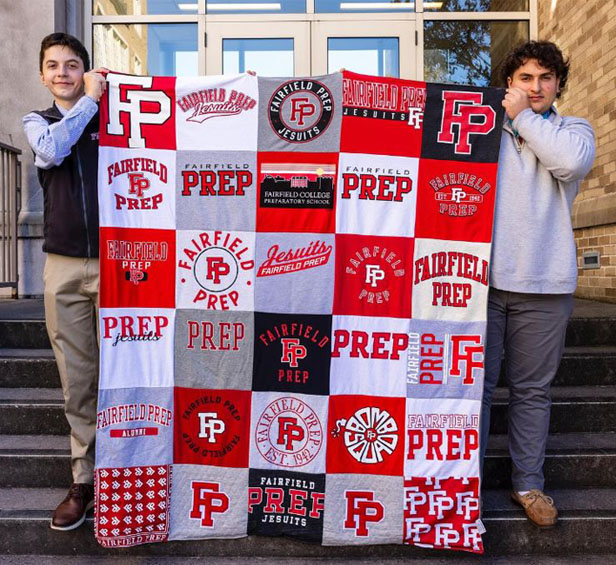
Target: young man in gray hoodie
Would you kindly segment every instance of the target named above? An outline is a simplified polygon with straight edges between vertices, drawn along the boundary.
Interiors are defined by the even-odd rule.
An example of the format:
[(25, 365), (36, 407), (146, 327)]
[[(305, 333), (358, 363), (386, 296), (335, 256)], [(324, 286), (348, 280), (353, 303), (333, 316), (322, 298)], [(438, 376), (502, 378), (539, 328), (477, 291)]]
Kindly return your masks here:
[(577, 275), (576, 251), (571, 222), (571, 208), (582, 180), (592, 166), (595, 149), (593, 130), (587, 120), (560, 116), (553, 105), (566, 86), (570, 66), (554, 43), (532, 41), (510, 52), (504, 64), (503, 73), (507, 88), (503, 103), (506, 113), (500, 152), (491, 264), (485, 378), (481, 425), (483, 459), (488, 438), (491, 398), (499, 376), (503, 351), (509, 393), (509, 449), (512, 461), (512, 498), (523, 507), (529, 519), (539, 526), (550, 526), (556, 524), (558, 512), (552, 499), (544, 494), (543, 465), (550, 418), (550, 387), (560, 362), (564, 346), (566, 326), (572, 311)]

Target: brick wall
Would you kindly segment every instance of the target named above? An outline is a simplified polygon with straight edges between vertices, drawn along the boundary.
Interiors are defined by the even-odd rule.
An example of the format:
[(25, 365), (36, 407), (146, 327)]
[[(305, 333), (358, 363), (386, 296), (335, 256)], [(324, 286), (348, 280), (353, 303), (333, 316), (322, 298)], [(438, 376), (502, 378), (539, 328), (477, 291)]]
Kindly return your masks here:
[(576, 115), (588, 119), (595, 129), (597, 141), (597, 152), (594, 167), (584, 181), (574, 207), (573, 219), (578, 250), (578, 266), (582, 266), (582, 252), (593, 250), (601, 252), (601, 265), (599, 269), (579, 269), (577, 296), (612, 302), (616, 301), (616, 0), (538, 0), (539, 38), (556, 42), (567, 56), (571, 56), (571, 68), (568, 86), (558, 103), (559, 111), (565, 115)]
[(616, 302), (616, 230), (613, 225), (576, 229), (576, 240), (578, 248), (578, 265), (582, 265), (583, 252), (601, 250), (600, 269), (579, 270), (578, 283), (578, 296), (604, 301)]

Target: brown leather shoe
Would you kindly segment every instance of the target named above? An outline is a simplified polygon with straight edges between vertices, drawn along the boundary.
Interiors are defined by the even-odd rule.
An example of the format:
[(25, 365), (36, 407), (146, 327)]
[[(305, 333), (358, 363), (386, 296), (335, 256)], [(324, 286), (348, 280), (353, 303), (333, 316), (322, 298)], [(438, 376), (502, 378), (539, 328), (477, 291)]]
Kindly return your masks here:
[(87, 511), (94, 506), (94, 488), (92, 484), (73, 483), (70, 488), (66, 497), (58, 506), (54, 512), (50, 523), (50, 527), (55, 530), (66, 531), (74, 529), (80, 526), (85, 520)]
[(540, 527), (549, 527), (556, 524), (558, 516), (558, 512), (555, 506), (552, 498), (544, 494), (541, 490), (534, 489), (522, 496), (515, 491), (512, 491), (511, 498), (523, 507), (528, 518), (535, 524)]

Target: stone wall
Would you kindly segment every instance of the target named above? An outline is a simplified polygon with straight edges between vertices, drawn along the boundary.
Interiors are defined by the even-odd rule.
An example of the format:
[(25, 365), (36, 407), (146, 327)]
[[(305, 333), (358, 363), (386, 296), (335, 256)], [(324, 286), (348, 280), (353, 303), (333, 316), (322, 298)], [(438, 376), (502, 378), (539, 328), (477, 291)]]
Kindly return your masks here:
[(54, 0), (38, 0), (34, 2), (0, 2), (0, 35), (3, 39), (0, 61), (0, 75), (5, 78), (0, 89), (0, 141), (22, 149), (22, 209), (19, 217), (18, 236), (18, 264), (19, 282), (18, 291), (20, 296), (41, 295), (43, 291), (42, 272), (44, 261), (42, 250), (42, 227), (43, 205), (42, 192), (36, 176), (32, 153), (23, 132), (21, 117), (33, 109), (47, 108), (53, 99), (42, 85), (39, 76), (39, 52), (41, 38), (54, 31)]
[[(564, 114), (580, 116), (588, 119), (595, 129), (597, 141), (597, 152), (593, 169), (584, 181), (579, 195), (574, 206), (573, 219), (578, 250), (579, 274), (577, 296), (616, 302), (616, 167), (616, 0), (587, 1), (571, 0), (538, 0), (539, 38), (556, 42), (567, 56), (571, 56), (571, 69), (568, 87), (558, 103), (559, 110)], [(582, 253), (593, 250), (601, 253), (600, 269), (582, 269)]]

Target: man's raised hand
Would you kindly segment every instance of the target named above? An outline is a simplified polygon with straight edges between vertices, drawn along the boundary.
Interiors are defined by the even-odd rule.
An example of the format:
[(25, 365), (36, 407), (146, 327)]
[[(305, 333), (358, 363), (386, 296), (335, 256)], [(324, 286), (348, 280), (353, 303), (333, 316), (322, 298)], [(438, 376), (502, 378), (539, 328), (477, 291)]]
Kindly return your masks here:
[(97, 102), (99, 101), (106, 88), (106, 80), (103, 73), (109, 72), (109, 69), (103, 67), (99, 67), (88, 72), (83, 75), (85, 94)]
[(506, 94), (502, 104), (508, 116), (513, 121), (521, 111), (531, 107), (527, 92), (517, 87), (511, 87), (506, 89)]

